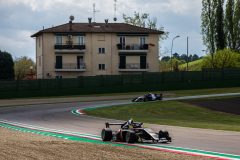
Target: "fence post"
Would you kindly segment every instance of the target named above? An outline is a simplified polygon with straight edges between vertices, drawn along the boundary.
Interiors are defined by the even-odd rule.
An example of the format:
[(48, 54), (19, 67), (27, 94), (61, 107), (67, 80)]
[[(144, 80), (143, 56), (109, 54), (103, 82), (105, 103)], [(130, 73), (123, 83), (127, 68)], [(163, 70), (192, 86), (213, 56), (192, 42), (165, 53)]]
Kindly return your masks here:
[(19, 89), (19, 80), (16, 80), (16, 91), (20, 90)]
[(101, 85), (99, 85), (104, 87), (105, 86), (104, 81), (104, 75), (100, 75), (100, 77), (101, 81), (100, 79)]
[(38, 80), (38, 90), (41, 90), (41, 83), (42, 79), (38, 79), (37, 82)]
[(222, 80), (225, 80), (225, 76), (224, 69), (222, 69)]
[(143, 85), (144, 83), (144, 72), (142, 72), (142, 76), (141, 79)]
[(181, 71), (181, 80), (183, 83), (185, 79), (184, 75), (185, 77), (185, 71)]
[(202, 69), (202, 81), (204, 81), (204, 69)]
[(165, 72), (161, 72), (161, 83), (165, 83)]
[(58, 89), (61, 89), (62, 87), (62, 78), (56, 80), (58, 80)]

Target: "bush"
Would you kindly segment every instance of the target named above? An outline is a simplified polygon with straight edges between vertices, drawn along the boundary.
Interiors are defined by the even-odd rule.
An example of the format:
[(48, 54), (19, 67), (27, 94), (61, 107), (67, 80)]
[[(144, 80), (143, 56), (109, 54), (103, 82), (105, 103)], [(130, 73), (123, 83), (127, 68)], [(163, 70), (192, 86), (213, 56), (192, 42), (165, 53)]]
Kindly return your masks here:
[(1, 52), (0, 50), (0, 80), (5, 80), (5, 79), (9, 80), (14, 79), (14, 64), (11, 54), (10, 54), (6, 52)]
[(211, 55), (206, 56), (203, 60), (203, 67), (206, 68), (214, 68), (218, 69), (229, 68), (235, 68), (240, 67), (240, 54), (229, 49), (223, 49), (225, 50), (220, 50), (216, 52), (213, 56), (213, 59)]

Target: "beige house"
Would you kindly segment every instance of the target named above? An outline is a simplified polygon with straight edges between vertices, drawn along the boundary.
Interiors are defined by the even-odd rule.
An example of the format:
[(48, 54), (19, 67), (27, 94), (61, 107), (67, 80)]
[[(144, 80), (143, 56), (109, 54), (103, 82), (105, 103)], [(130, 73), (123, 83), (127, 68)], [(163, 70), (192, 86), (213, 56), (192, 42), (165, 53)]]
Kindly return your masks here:
[(107, 20), (103, 23), (98, 23), (92, 22), (90, 18), (88, 23), (73, 23), (71, 20), (69, 23), (46, 29), (40, 31), (31, 36), (36, 38), (36, 51), (37, 73), (37, 79), (56, 78), (75, 78), (81, 76), (110, 75), (131, 74), (135, 74), (143, 72), (159, 72), (159, 36), (164, 32), (159, 31), (135, 26), (123, 23), (108, 23)]

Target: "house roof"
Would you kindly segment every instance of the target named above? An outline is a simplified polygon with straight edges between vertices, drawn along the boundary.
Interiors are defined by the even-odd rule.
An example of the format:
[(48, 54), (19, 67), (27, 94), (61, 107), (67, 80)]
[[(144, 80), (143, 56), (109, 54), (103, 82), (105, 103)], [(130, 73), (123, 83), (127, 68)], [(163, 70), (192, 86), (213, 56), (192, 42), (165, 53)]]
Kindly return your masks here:
[(31, 37), (36, 37), (44, 33), (113, 33), (122, 34), (120, 33), (129, 34), (153, 34), (162, 34), (165, 32), (161, 31), (152, 29), (141, 27), (136, 26), (124, 23), (107, 23), (109, 24), (101, 23), (96, 23), (94, 22), (90, 24), (88, 23), (72, 23), (72, 28), (70, 31), (70, 23), (68, 23), (50, 28), (44, 29), (32, 35)]

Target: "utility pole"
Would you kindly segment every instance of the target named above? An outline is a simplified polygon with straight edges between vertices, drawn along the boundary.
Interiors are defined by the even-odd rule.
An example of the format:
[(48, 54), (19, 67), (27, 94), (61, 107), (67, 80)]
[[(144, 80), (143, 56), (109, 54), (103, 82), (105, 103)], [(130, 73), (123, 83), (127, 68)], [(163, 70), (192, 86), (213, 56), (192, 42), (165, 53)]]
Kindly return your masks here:
[(171, 60), (170, 58), (171, 62), (171, 71), (173, 71), (173, 66), (172, 62), (173, 52), (172, 54), (173, 48), (173, 44), (175, 43), (173, 43), (175, 39), (181, 37), (179, 35), (175, 36), (172, 40), (171, 51)]
[(188, 68), (189, 58), (189, 37), (187, 37), (187, 70), (188, 72)]

